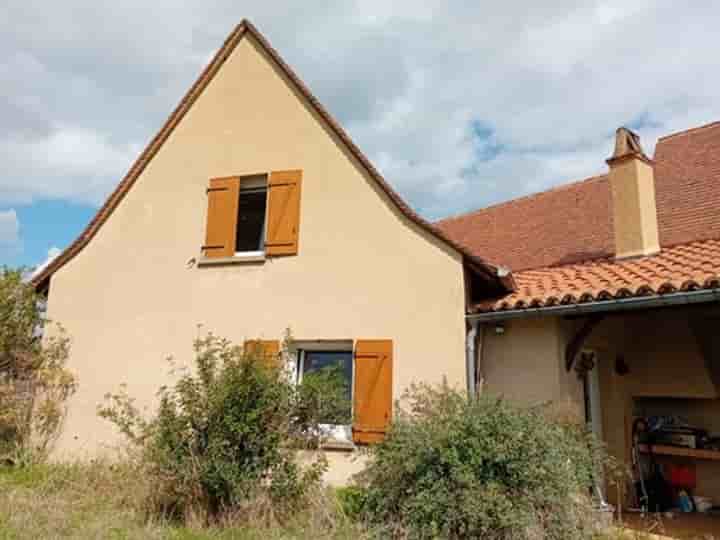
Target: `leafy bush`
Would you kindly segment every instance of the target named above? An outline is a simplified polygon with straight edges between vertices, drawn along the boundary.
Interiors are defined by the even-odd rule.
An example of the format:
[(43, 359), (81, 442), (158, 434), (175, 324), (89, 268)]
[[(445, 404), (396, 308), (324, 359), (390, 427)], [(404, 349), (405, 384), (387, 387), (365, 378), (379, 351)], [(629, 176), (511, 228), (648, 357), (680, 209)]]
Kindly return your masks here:
[(341, 487), (336, 489), (336, 497), (345, 515), (350, 518), (356, 520), (361, 520), (365, 509), (367, 494), (366, 490), (359, 486), (352, 485)]
[(446, 387), (434, 388), (422, 385), (414, 387), (405, 395), (407, 406), (401, 408), (386, 440), (371, 449), (369, 463), (359, 481), (365, 489), (364, 497), (353, 496), (353, 500), (361, 501), (363, 514), (368, 521), (384, 528), (387, 535), (432, 538), (532, 539), (592, 538), (591, 507), (587, 494), (592, 484), (594, 452), (589, 436), (581, 426), (551, 421), (542, 410), (517, 408), (502, 400), (489, 397), (468, 400), (466, 394)]
[(12, 270), (0, 268), (0, 461), (18, 464), (42, 461), (46, 456), (51, 444), (58, 434), (66, 412), (66, 402), (76, 389), (76, 380), (65, 366), (69, 353), (69, 340), (60, 326), (54, 329), (54, 336), (43, 338), (41, 329), (49, 324), (43, 317), (40, 308), (43, 300), (24, 279), (22, 270)]
[(320, 431), (318, 420), (328, 414), (328, 403), (341, 408), (347, 406), (342, 401), (345, 389), (326, 373), (305, 378), (311, 389), (293, 385), (283, 367), (267, 360), (256, 347), (246, 350), (210, 333), (195, 342), (195, 370), (183, 373), (174, 385), (162, 388), (159, 393), (159, 407), (155, 416), (146, 422), (126, 392), (107, 396), (109, 401), (99, 411), (100, 415), (114, 422), (139, 450), (139, 464), (152, 479), (151, 510), (165, 515), (216, 522), (231, 514), (237, 518), (259, 512), (281, 518), (307, 505), (309, 500), (319, 493), (321, 477), (327, 465), (321, 455), (302, 466), (296, 456), (296, 448), (311, 446)]

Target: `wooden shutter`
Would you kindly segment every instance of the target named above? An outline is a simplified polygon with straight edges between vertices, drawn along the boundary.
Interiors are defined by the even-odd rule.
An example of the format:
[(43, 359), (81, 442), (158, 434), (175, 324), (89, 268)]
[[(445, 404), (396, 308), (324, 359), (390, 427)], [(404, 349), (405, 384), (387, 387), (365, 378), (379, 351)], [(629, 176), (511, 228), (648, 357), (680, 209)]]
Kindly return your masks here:
[(392, 381), (393, 345), (392, 340), (357, 340), (355, 348), (354, 405), (353, 440), (358, 443), (370, 443), (377, 442), (383, 439), (391, 420), (392, 408)]
[(229, 177), (225, 178), (211, 178), (207, 193), (208, 200), (205, 245), (202, 247), (205, 257), (212, 258), (232, 257), (235, 251), (240, 181), (239, 177)]
[(268, 187), (269, 193), (268, 197), (267, 228), (265, 242), (265, 251), (268, 256), (289, 255), (296, 255), (298, 251), (298, 246), (300, 211), (300, 201), (302, 170), (297, 170), (270, 172)]
[(280, 356), (280, 342), (277, 340), (247, 340), (244, 344), (245, 352), (261, 356), (263, 361), (270, 365), (278, 365)]

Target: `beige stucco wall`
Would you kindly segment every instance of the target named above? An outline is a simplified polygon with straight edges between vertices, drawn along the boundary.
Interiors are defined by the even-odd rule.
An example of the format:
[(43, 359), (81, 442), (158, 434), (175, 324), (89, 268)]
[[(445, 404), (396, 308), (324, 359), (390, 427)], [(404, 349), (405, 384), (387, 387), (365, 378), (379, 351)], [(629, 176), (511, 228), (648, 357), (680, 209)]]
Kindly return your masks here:
[(551, 317), (510, 320), (501, 324), (505, 331), (501, 334), (496, 332), (496, 325), (488, 324), (485, 328), (482, 358), (482, 370), (484, 378), (483, 391), (497, 395), (501, 395), (514, 402), (529, 405), (555, 401), (569, 401), (579, 409), (582, 403), (582, 386), (574, 373), (567, 373), (564, 368), (564, 351), (567, 338), (567, 329), (560, 319)]
[[(123, 382), (141, 405), (152, 406), (156, 389), (168, 381), (166, 357), (172, 354), (180, 364), (189, 362), (197, 324), (236, 341), (255, 337), (280, 338), (288, 326), (297, 339), (393, 338), (394, 342), (394, 393), (397, 397), (412, 380), (439, 381), (445, 375), (452, 384), (464, 385), (464, 288), (461, 256), (411, 223), (388, 200), (251, 40), (245, 37), (88, 247), (52, 277), (49, 296), (49, 316), (65, 325), (74, 342), (70, 366), (79, 376), (80, 389), (71, 402), (67, 424), (58, 446), (58, 455), (85, 456), (119, 442), (114, 427), (96, 417), (96, 406)], [(297, 168), (303, 169), (299, 255), (253, 264), (198, 268), (188, 262), (199, 256), (204, 234), (208, 178)]]

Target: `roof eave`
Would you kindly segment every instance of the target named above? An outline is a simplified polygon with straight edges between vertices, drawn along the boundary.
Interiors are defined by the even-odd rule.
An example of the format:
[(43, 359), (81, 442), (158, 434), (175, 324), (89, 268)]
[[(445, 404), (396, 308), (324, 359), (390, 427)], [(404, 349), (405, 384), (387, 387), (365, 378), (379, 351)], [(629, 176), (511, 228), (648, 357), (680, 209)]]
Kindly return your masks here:
[(495, 322), (514, 319), (536, 317), (577, 315), (593, 313), (634, 310), (712, 302), (720, 302), (720, 288), (716, 288), (671, 293), (658, 295), (634, 297), (573, 304), (488, 311), (477, 311), (467, 314), (466, 319), (482, 322)]

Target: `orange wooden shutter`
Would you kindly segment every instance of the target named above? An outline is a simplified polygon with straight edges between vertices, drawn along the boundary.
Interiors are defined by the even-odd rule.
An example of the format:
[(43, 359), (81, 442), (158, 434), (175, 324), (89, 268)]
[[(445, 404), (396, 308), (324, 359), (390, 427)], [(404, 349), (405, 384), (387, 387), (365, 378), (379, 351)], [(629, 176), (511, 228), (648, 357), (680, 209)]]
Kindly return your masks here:
[(302, 170), (289, 170), (270, 172), (268, 187), (269, 192), (268, 199), (267, 228), (265, 242), (265, 251), (268, 256), (287, 255), (294, 255), (298, 253), (298, 246), (300, 211), (300, 202)]
[(264, 362), (266, 362), (270, 365), (279, 363), (280, 349), (280, 342), (277, 340), (247, 340), (244, 344), (245, 351), (251, 354), (256, 354), (261, 356)]
[(393, 346), (392, 340), (357, 340), (355, 348), (354, 405), (353, 440), (359, 443), (370, 443), (377, 442), (383, 439), (391, 420), (392, 408), (392, 378)]
[(240, 181), (239, 177), (229, 177), (225, 178), (211, 178), (207, 193), (208, 200), (205, 244), (202, 248), (206, 257), (211, 258), (232, 257), (235, 251), (239, 196)]

